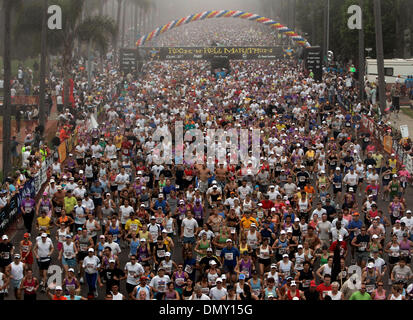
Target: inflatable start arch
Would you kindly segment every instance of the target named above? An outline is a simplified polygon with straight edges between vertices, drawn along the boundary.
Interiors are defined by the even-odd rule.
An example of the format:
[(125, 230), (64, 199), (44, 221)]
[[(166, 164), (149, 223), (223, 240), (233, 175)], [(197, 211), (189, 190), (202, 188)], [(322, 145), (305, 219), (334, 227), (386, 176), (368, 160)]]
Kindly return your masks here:
[(257, 22), (268, 26), (288, 36), (299, 45), (303, 47), (310, 47), (310, 43), (305, 39), (289, 28), (271, 19), (247, 12), (242, 11), (224, 10), (215, 10), (213, 11), (206, 11), (185, 17), (178, 20), (174, 20), (163, 26), (159, 27), (148, 34), (144, 35), (136, 42), (136, 46), (143, 46), (147, 42), (167, 31), (180, 26), (191, 22), (213, 18), (239, 18)]

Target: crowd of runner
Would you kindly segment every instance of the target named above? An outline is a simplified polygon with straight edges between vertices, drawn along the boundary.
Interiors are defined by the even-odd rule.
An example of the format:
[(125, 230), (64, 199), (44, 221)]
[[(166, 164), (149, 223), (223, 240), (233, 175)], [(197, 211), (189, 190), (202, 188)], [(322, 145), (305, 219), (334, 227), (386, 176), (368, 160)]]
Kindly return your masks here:
[[(52, 176), (38, 201), (26, 196), (21, 205), (25, 233), (12, 239), (4, 235), (0, 244), (0, 298), (32, 300), (49, 298), (53, 300), (150, 300), (409, 300), (413, 294), (411, 261), (413, 217), (409, 209), (410, 175), (393, 154), (387, 155), (371, 143), (371, 136), (360, 130), (360, 115), (347, 113), (339, 103), (352, 103), (357, 110), (355, 81), (348, 75), (326, 74), (321, 84), (305, 74), (295, 59), (274, 61), (233, 61), (226, 77), (218, 79), (207, 62), (151, 62), (144, 65), (144, 73), (136, 80), (130, 75), (123, 78), (109, 63), (103, 72), (96, 74), (93, 90), (82, 89), (81, 79), (75, 79), (76, 111), (62, 110), (61, 122), (70, 125), (77, 114), (94, 110), (96, 104), (103, 105), (98, 127), (79, 137), (75, 147), (64, 163), (53, 162)], [(225, 164), (205, 158), (203, 164), (183, 161), (180, 165), (175, 156), (171, 164), (156, 164), (154, 150), (160, 143), (151, 138), (156, 128), (174, 133), (176, 121), (183, 121), (185, 131), (196, 128), (207, 134), (207, 129), (250, 129), (260, 129), (260, 158), (254, 157), (250, 147), (250, 161), (233, 165), (230, 160), (230, 138), (216, 144), (217, 154), (225, 155)], [(209, 32), (199, 24), (196, 35), (207, 33), (207, 40), (237, 39), (237, 45), (267, 45), (264, 35), (228, 26), (225, 36)], [(189, 31), (180, 33), (179, 45), (211, 45), (193, 40)], [(63, 281), (53, 282), (48, 268), (61, 268)], [(176, 32), (169, 43), (167, 33), (159, 40), (165, 45), (176, 42)], [(189, 141), (180, 146), (175, 140), (174, 150), (189, 149)]]

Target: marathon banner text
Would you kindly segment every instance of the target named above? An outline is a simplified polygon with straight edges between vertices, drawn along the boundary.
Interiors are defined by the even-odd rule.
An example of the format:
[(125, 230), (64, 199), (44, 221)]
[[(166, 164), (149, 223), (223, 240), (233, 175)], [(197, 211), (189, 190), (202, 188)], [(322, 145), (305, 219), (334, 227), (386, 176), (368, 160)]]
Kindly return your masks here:
[(276, 47), (151, 47), (137, 49), (141, 60), (207, 60), (219, 58), (223, 58), (237, 60), (269, 59), (278, 59), (283, 57), (283, 48), (280, 46)]

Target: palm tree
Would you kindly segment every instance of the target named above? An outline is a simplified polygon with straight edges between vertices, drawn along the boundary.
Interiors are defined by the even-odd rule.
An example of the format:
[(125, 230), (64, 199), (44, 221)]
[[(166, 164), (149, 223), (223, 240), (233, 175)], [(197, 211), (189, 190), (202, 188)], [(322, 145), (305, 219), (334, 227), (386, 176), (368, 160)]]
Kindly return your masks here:
[(117, 12), (117, 19), (116, 17), (117, 28), (115, 44), (115, 48), (114, 52), (115, 56), (115, 61), (118, 61), (118, 45), (120, 29), (120, 24), (121, 14), (122, 4), (123, 0), (116, 0), (118, 1)]
[(85, 17), (82, 21), (82, 13), (85, 3), (83, 0), (58, 0), (57, 4), (61, 6), (63, 12), (66, 12), (63, 16), (63, 29), (55, 32), (60, 37), (63, 43), (63, 66), (64, 88), (64, 101), (65, 105), (69, 105), (69, 88), (72, 69), (72, 57), (75, 40), (86, 41), (91, 41), (105, 50), (109, 41), (115, 32), (115, 25), (112, 19), (108, 17), (96, 16)]
[(3, 58), (4, 72), (4, 88), (3, 111), (3, 178), (6, 178), (11, 171), (11, 154), (10, 150), (11, 126), (11, 88), (10, 84), (11, 78), (11, 59), (10, 55), (11, 39), (11, 17), (13, 5), (13, 1), (4, 0), (3, 3), (3, 11), (2, 9), (4, 15), (3, 19), (4, 27), (4, 54)]

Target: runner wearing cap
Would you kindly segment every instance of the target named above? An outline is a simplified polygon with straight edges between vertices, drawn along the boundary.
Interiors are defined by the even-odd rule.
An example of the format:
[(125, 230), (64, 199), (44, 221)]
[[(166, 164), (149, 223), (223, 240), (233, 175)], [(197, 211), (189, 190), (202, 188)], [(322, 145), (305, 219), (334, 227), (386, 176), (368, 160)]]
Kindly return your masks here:
[(69, 234), (65, 236), (65, 241), (61, 243), (63, 244), (59, 250), (58, 260), (61, 260), (61, 262), (64, 268), (67, 277), (68, 273), (69, 268), (75, 268), (76, 266), (76, 257), (78, 253), (78, 250), (76, 245), (73, 241), (71, 235), (69, 235)]
[(30, 233), (26, 233), (23, 235), (24, 239), (20, 241), (20, 253), (21, 259), (25, 266), (26, 270), (28, 269), (32, 269), (32, 265), (34, 261), (32, 248), (33, 250), (33, 245), (31, 241), (30, 240)]
[(81, 290), (81, 287), (79, 282), (75, 275), (75, 271), (73, 268), (69, 268), (66, 276), (63, 281), (63, 287), (66, 295), (71, 294), (69, 293), (73, 291), (75, 294), (79, 295)]
[(228, 279), (231, 279), (231, 276), (234, 275), (234, 270), (239, 260), (240, 254), (238, 249), (233, 245), (233, 241), (231, 239), (227, 239), (226, 241), (226, 245), (222, 250), (220, 255), (221, 261), (223, 267), (223, 271)]
[(158, 300), (158, 299), (162, 299), (167, 289), (167, 285), (170, 281), (170, 277), (167, 275), (165, 275), (165, 270), (161, 266), (158, 270), (158, 274), (154, 277), (152, 279), (149, 285), (154, 293), (154, 298)]
[(51, 288), (47, 287), (46, 292), (48, 295), (50, 300), (68, 300), (63, 294), (63, 290), (61, 286), (56, 286), (55, 289), (55, 294), (51, 294), (50, 291), (49, 293), (50, 289)]
[(137, 262), (137, 259), (135, 255), (130, 256), (130, 262), (127, 262), (124, 269), (125, 275), (122, 279), (126, 279), (126, 289), (129, 297), (130, 297), (133, 290), (138, 284), (138, 281), (143, 274), (144, 273), (144, 269), (141, 264)]
[(98, 272), (101, 264), (99, 258), (94, 254), (94, 250), (91, 246), (88, 250), (88, 255), (83, 259), (82, 267), (84, 270), (85, 279), (89, 289), (89, 294), (93, 294), (97, 299), (98, 295), (97, 284), (98, 282), (100, 288), (103, 286)]
[(147, 278), (144, 276), (142, 276), (139, 281), (139, 285), (135, 286), (132, 293), (131, 294), (131, 300), (142, 300), (140, 297), (142, 294), (142, 292), (146, 292), (144, 294), (144, 298), (143, 300), (151, 300), (153, 297), (153, 293), (152, 288), (148, 285), (146, 284)]
[(39, 268), (42, 278), (40, 285), (43, 291), (46, 286), (47, 280), (47, 271), (49, 267), (51, 260), (51, 256), (54, 251), (54, 246), (52, 240), (48, 237), (47, 233), (43, 233), (38, 237), (36, 238), (36, 242), (33, 251), (36, 257)]
[(25, 268), (24, 264), (21, 260), (21, 258), (20, 254), (15, 253), (13, 257), (13, 262), (10, 263), (6, 268), (5, 273), (9, 275), (9, 279), (10, 281), (11, 287), (13, 290), (15, 299), (17, 300), (21, 300), (21, 284), (24, 277), (24, 272)]

